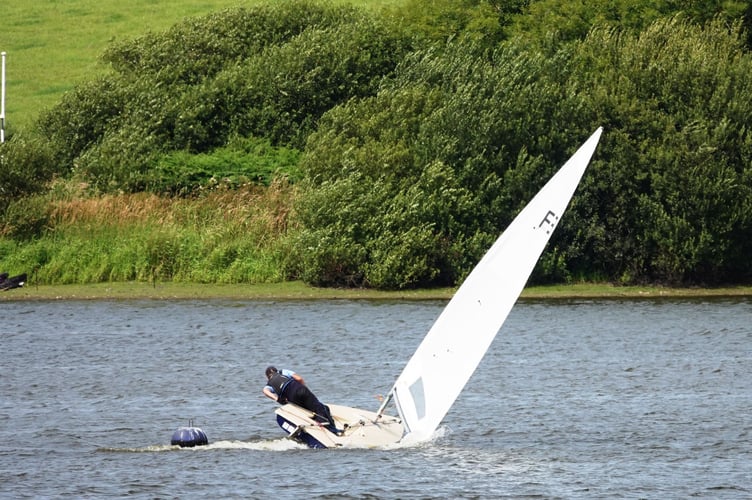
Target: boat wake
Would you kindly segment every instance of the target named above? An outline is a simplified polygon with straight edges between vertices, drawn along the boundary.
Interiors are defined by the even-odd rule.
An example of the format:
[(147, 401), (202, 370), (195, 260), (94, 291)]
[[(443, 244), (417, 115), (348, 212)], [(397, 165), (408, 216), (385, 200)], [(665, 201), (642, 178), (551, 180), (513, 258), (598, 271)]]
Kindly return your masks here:
[(447, 427), (442, 426), (437, 429), (429, 439), (419, 440), (415, 439), (411, 439), (409, 434), (404, 438), (398, 442), (380, 447), (380, 449), (389, 450), (394, 450), (416, 448), (426, 448), (434, 446), (437, 441), (443, 438), (451, 432)]
[(278, 438), (280, 439), (253, 441), (221, 440), (203, 446), (187, 447), (181, 447), (177, 445), (163, 444), (129, 448), (105, 447), (101, 447), (97, 449), (98, 452), (119, 453), (149, 453), (172, 452), (185, 452), (189, 453), (208, 452), (218, 450), (243, 450), (266, 451), (282, 451), (302, 449), (308, 449), (307, 446), (286, 438)]
[[(181, 447), (177, 445), (163, 444), (138, 447), (100, 447), (95, 451), (106, 453), (148, 453), (181, 452), (190, 453), (209, 452), (219, 450), (283, 451), (298, 450), (308, 450), (309, 446), (285, 437), (275, 439), (264, 439), (252, 441), (226, 440), (220, 440), (207, 445), (191, 447)], [(395, 450), (413, 448), (430, 447), (438, 440), (442, 438), (450, 432), (446, 427), (440, 427), (429, 440), (418, 441), (408, 440), (377, 447), (347, 446), (338, 449), (370, 449)]]

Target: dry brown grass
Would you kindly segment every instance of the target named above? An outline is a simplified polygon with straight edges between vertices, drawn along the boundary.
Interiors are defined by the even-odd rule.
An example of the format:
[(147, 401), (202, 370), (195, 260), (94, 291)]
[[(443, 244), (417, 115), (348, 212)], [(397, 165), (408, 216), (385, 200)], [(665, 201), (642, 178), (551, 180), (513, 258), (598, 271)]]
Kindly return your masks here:
[(248, 186), (235, 190), (219, 189), (195, 198), (175, 198), (146, 193), (109, 195), (53, 201), (51, 207), (51, 217), (56, 228), (119, 228), (148, 225), (173, 226), (200, 228), (220, 225), (224, 226), (246, 228), (252, 227), (254, 233), (267, 233), (277, 235), (284, 233), (289, 227), (292, 202), (296, 192), (295, 187), (284, 181), (278, 181), (268, 187)]

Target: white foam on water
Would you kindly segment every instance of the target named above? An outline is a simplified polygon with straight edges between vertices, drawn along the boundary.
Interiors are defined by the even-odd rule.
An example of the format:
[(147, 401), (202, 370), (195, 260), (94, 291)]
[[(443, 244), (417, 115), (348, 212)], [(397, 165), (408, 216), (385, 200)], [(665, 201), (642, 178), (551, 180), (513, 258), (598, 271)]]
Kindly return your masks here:
[(221, 440), (206, 445), (191, 447), (181, 447), (177, 445), (151, 445), (143, 447), (123, 448), (105, 447), (101, 447), (96, 450), (102, 452), (123, 453), (153, 453), (177, 451), (182, 452), (204, 452), (218, 450), (241, 450), (272, 451), (283, 451), (299, 449), (307, 449), (305, 445), (286, 438), (279, 438), (281, 439), (253, 441)]

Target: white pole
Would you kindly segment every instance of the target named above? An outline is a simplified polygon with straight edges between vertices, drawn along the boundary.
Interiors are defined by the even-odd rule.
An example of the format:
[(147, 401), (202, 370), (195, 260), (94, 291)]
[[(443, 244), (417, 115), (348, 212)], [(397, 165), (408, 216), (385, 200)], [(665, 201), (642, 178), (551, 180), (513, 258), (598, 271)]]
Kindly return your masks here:
[(0, 102), (0, 143), (4, 143), (5, 119), (5, 99), (6, 77), (6, 52), (0, 53), (2, 60), (1, 67)]

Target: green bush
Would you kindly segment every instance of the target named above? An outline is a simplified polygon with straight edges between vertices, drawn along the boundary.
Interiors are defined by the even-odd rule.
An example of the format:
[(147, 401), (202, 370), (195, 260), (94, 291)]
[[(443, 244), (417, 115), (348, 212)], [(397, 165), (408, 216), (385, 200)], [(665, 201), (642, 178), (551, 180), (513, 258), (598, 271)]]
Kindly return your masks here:
[(51, 149), (46, 142), (30, 135), (15, 134), (9, 141), (0, 144), (0, 215), (4, 212), (10, 203), (19, 198), (41, 192), (45, 189), (48, 183), (53, 177), (54, 173)]
[(296, 272), (311, 283), (351, 283), (392, 289), (453, 282), (462, 278), (514, 216), (599, 124), (607, 130), (584, 182), (534, 274), (532, 282), (551, 282), (589, 276), (627, 283), (655, 281), (671, 284), (714, 283), (748, 279), (752, 274), (748, 256), (752, 229), (751, 138), (746, 122), (752, 114), (751, 58), (744, 50), (739, 25), (730, 28), (719, 20), (701, 28), (678, 17), (656, 22), (637, 36), (607, 28), (595, 29), (586, 39), (545, 52), (531, 51), (527, 42), (507, 42), (487, 58), (475, 43), (451, 43), (445, 51), (428, 50), (408, 55), (393, 81), (384, 85), (376, 98), (353, 101), (326, 114), (311, 137), (303, 159), (307, 180), (298, 208), (311, 255)]
[(76, 158), (89, 148), (95, 146), (110, 129), (116, 124), (131, 96), (128, 87), (112, 75), (81, 84), (72, 91), (64, 95), (59, 104), (49, 111), (42, 114), (37, 123), (38, 128), (54, 153), (53, 159), (57, 175), (68, 175), (74, 170)]
[(391, 73), (407, 49), (406, 41), (392, 32), (390, 28), (364, 15), (332, 27), (312, 26), (284, 44), (271, 46), (242, 64), (229, 67), (195, 93), (183, 107), (186, 111), (176, 123), (176, 134), (189, 145), (201, 144), (205, 133), (266, 137), (276, 144), (288, 144), (301, 149), (308, 135), (314, 130), (320, 116), (329, 109), (352, 98), (375, 94), (379, 82)]
[(504, 38), (504, 27), (510, 22), (510, 16), (521, 13), (521, 5), (528, 0), (518, 0), (501, 2), (473, 0), (407, 0), (397, 3), (391, 10), (390, 15), (411, 32), (420, 45), (425, 46), (442, 45), (451, 40), (458, 39), (472, 40), (481, 44), (487, 49), (492, 49)]
[[(323, 112), (351, 98), (374, 94), (380, 81), (391, 74), (410, 44), (395, 28), (358, 9), (305, 1), (295, 1), (252, 8), (227, 10), (201, 18), (187, 20), (164, 33), (152, 34), (113, 46), (103, 56), (116, 72), (108, 77), (83, 85), (66, 95), (60, 104), (41, 117), (38, 128), (51, 145), (57, 173), (74, 176), (100, 192), (136, 192), (145, 189), (165, 172), (152, 172), (169, 162), (169, 156), (177, 152), (208, 153), (225, 146), (232, 137), (257, 137), (278, 145), (301, 148)], [(241, 178), (246, 172), (227, 172)]]
[(41, 235), (48, 226), (50, 221), (49, 206), (49, 199), (44, 196), (36, 195), (16, 199), (9, 202), (6, 207), (2, 215), (2, 224), (0, 227), (0, 235), (13, 238), (19, 240), (28, 240), (37, 236)]
[(553, 37), (559, 42), (565, 42), (584, 39), (594, 26), (607, 26), (626, 33), (636, 34), (642, 31), (660, 19), (680, 14), (698, 26), (702, 26), (716, 18), (720, 18), (727, 22), (739, 22), (749, 15), (751, 8), (748, 1), (726, 1), (688, 0), (680, 2), (669, 0), (638, 1), (632, 0), (590, 0), (586, 2), (573, 2), (565, 0), (530, 0), (509, 22), (508, 33), (519, 36), (535, 44), (546, 43)]
[(103, 60), (111, 65), (115, 71), (126, 77), (139, 78), (145, 75), (162, 85), (188, 84), (192, 85), (217, 74), (223, 70), (262, 52), (266, 47), (284, 44), (312, 26), (323, 28), (336, 26), (362, 16), (361, 12), (352, 7), (307, 0), (293, 0), (285, 2), (261, 4), (248, 8), (227, 9), (205, 16), (187, 19), (163, 33), (149, 33), (134, 40), (117, 43), (104, 51)]
[(156, 165), (145, 174), (145, 180), (148, 191), (173, 195), (186, 195), (219, 187), (232, 189), (248, 183), (269, 186), (273, 179), (283, 177), (293, 181), (297, 180), (300, 176), (298, 165), (300, 152), (293, 149), (272, 146), (268, 140), (260, 140), (237, 138), (227, 146), (205, 154), (192, 154), (185, 151), (179, 151), (165, 154), (156, 160)]
[(579, 269), (592, 268), (594, 262), (611, 277), (625, 282), (714, 283), (743, 280), (752, 275), (752, 266), (741, 256), (750, 249), (751, 212), (750, 155), (752, 140), (746, 123), (752, 111), (752, 86), (748, 77), (752, 69), (752, 60), (744, 48), (739, 26), (729, 27), (719, 20), (701, 29), (677, 18), (659, 21), (639, 35), (622, 35), (610, 30), (596, 30), (581, 46), (573, 63), (589, 69), (580, 85), (592, 95), (591, 108), (597, 109), (607, 133), (599, 152), (608, 159), (585, 178), (586, 193), (579, 207), (588, 230), (581, 233), (576, 244), (585, 249)]
[[(475, 43), (452, 44), (447, 52), (428, 51), (408, 57), (393, 82), (383, 88), (378, 97), (348, 104), (329, 112), (309, 141), (302, 165), (309, 180), (298, 208), (305, 234), (314, 242), (322, 235), (345, 250), (349, 243), (363, 260), (359, 265), (351, 258), (341, 267), (370, 287), (397, 288), (453, 284), (464, 276), (517, 212), (578, 141), (587, 136), (587, 117), (561, 116), (580, 104), (578, 97), (567, 100), (557, 80), (565, 78), (564, 57), (550, 61), (510, 47), (499, 50), (491, 61), (482, 56)], [(328, 253), (326, 266), (301, 260), (312, 267), (300, 273), (303, 278), (319, 282), (338, 282), (330, 270), (339, 268)], [(349, 191), (355, 181), (362, 186), (355, 197)], [(567, 122), (567, 132), (556, 131), (555, 124)], [(329, 275), (314, 277), (318, 269), (326, 269)]]

